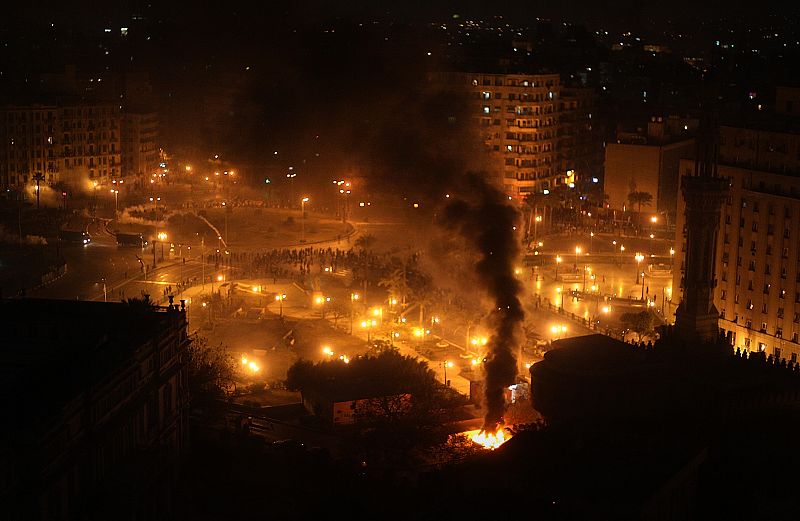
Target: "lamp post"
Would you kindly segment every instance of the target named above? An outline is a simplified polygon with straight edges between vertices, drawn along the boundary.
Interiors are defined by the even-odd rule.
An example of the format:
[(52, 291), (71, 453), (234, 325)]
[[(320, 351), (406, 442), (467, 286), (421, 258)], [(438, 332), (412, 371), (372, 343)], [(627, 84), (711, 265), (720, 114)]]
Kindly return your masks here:
[(163, 246), (164, 242), (167, 238), (167, 234), (164, 232), (159, 232), (158, 235), (158, 239), (161, 243), (161, 260), (163, 261), (164, 257)]
[(449, 386), (449, 381), (447, 377), (447, 371), (448, 367), (451, 369), (454, 365), (452, 361), (447, 360), (443, 362), (444, 374), (444, 380), (445, 386)]
[(309, 201), (309, 197), (303, 197), (301, 200), (301, 242), (304, 243), (305, 241), (305, 203)]
[(644, 301), (644, 297), (645, 281), (645, 272), (643, 271), (641, 272), (642, 280), (641, 296), (640, 300)]
[(224, 209), (224, 219), (225, 233), (225, 237), (229, 238), (228, 229), (228, 213), (229, 209), (225, 201), (224, 202), (223, 200), (222, 205)]
[(580, 246), (576, 246), (575, 249), (575, 258), (574, 269), (577, 270), (578, 257), (581, 252), (582, 252), (582, 248)]
[(41, 172), (36, 172), (33, 178), (36, 183), (35, 192), (36, 190), (37, 206), (37, 212), (40, 208), (40, 182), (46, 179)]
[(280, 294), (275, 296), (275, 300), (280, 302), (279, 303), (279, 317), (282, 317), (282, 304), (283, 302), (286, 298), (286, 294)]
[(542, 216), (540, 215), (536, 215), (534, 219), (534, 232), (533, 243), (535, 244), (537, 243), (538, 231), (538, 223), (542, 222)]
[(635, 259), (637, 263), (636, 274), (636, 284), (640, 284), (639, 283), (640, 265), (642, 260), (644, 259), (644, 255), (638, 252), (635, 255)]
[(671, 247), (669, 251), (670, 255), (670, 268), (672, 272), (674, 269), (674, 256), (675, 252), (674, 248)]
[(358, 293), (351, 293), (350, 298), (351, 302), (350, 313), (350, 333), (352, 336), (353, 330), (353, 322), (355, 302), (359, 300), (360, 296)]
[(560, 296), (560, 302), (559, 309), (562, 310), (563, 310), (563, 304), (564, 298), (563, 291), (563, 287), (557, 287), (556, 290), (557, 294), (561, 295)]
[(562, 261), (562, 258), (558, 255), (556, 255), (556, 262), (555, 279), (557, 282), (558, 278), (558, 271), (559, 265)]
[(115, 195), (115, 219), (117, 218), (118, 214), (118, 196), (119, 190), (115, 189), (112, 189), (109, 191)]

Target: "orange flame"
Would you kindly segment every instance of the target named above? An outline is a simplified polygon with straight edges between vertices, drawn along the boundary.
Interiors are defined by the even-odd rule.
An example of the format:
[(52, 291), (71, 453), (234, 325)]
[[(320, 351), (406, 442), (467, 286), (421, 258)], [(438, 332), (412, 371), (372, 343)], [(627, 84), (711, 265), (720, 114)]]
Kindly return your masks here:
[(498, 427), (495, 432), (488, 432), (484, 430), (469, 431), (465, 434), (474, 442), (488, 450), (494, 450), (500, 447), (504, 443), (509, 440), (511, 436), (506, 431), (503, 427)]

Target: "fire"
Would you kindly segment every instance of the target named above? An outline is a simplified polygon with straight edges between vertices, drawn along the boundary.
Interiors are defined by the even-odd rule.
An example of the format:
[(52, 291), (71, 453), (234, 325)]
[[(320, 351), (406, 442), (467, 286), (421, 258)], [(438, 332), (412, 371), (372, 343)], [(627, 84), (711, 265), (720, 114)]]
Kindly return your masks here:
[(495, 432), (489, 432), (482, 430), (469, 431), (465, 433), (472, 441), (489, 450), (494, 450), (500, 447), (504, 443), (509, 440), (511, 436), (507, 432), (504, 428), (498, 427)]

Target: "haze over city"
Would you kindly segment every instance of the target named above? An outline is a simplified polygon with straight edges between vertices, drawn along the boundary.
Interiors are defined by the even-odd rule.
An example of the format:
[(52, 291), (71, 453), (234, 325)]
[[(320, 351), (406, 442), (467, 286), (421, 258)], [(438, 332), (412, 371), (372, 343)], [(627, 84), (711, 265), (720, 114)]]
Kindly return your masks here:
[(797, 519), (797, 457), (792, 446), (800, 408), (800, 73), (800, 10), (775, 3), (666, 3), (507, 2), (328, 2), (241, 4), (166, 2), (21, 4), (6, 7), (0, 22), (0, 373), (7, 420), (0, 445), (0, 519), (447, 519), (509, 517), (556, 519)]

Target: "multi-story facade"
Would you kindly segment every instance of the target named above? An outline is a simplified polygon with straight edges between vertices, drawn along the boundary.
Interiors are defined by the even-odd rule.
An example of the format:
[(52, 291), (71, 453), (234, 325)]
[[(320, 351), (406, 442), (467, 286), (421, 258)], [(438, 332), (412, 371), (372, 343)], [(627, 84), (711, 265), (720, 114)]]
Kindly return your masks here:
[(559, 74), (508, 74), (449, 73), (441, 75), (440, 80), (450, 87), (467, 91), (473, 103), (475, 120), (480, 127), (482, 140), (501, 171), (505, 190), (512, 197), (522, 199), (528, 194), (551, 188), (559, 177), (563, 180), (565, 173), (561, 169), (558, 158), (559, 118), (561, 103), (561, 87)]
[(603, 146), (596, 123), (596, 95), (593, 89), (582, 87), (563, 87), (561, 95), (561, 100), (559, 156), (562, 170), (566, 173), (570, 172), (574, 173), (574, 182), (581, 186), (584, 192), (590, 190), (595, 185), (599, 186), (604, 176), (604, 155)]
[(32, 183), (36, 174), (41, 173), (43, 177), (42, 182), (52, 184), (60, 181), (76, 185), (86, 181), (102, 183), (121, 175), (121, 119), (118, 105), (107, 103), (89, 103), (83, 104), (56, 106), (33, 105), (29, 106), (11, 106), (0, 109), (0, 189), (21, 189)]
[[(800, 135), (795, 134), (735, 127), (721, 127), (718, 174), (729, 180), (729, 192), (722, 211), (715, 263), (717, 278), (713, 301), (720, 315), (719, 328), (733, 336), (735, 347), (764, 352), (796, 361), (800, 351)], [(677, 227), (676, 258), (681, 258), (685, 250), (683, 202), (680, 197)], [(682, 263), (674, 273), (675, 303), (679, 300), (684, 267)], [(681, 174), (692, 174), (694, 167), (693, 161), (681, 161)]]
[(185, 310), (177, 306), (159, 308), (118, 303), (24, 299), (0, 301), (0, 311), (5, 320), (3, 348), (0, 353), (0, 372), (5, 419), (0, 448), (0, 510), (6, 519), (106, 519), (118, 517), (121, 507), (130, 519), (156, 519), (170, 516), (169, 498), (177, 477), (177, 461), (187, 441), (188, 427), (187, 335)]
[(598, 183), (602, 175), (602, 146), (597, 134), (592, 125), (595, 95), (592, 89), (562, 86), (559, 74), (503, 74), (452, 72), (437, 75), (437, 81), (449, 88), (466, 92), (472, 102), (473, 117), (479, 127), (482, 140), (502, 176), (502, 181), (506, 194), (520, 202), (529, 194), (546, 192), (560, 185), (575, 186), (580, 183)]
[(91, 183), (95, 181), (102, 183), (120, 176), (121, 162), (121, 122), (119, 106), (112, 104), (85, 104), (61, 107), (60, 114), (62, 135), (63, 171), (62, 180), (74, 182), (87, 177)]
[(4, 190), (32, 183), (37, 174), (42, 174), (42, 182), (51, 183), (56, 181), (61, 169), (59, 109), (55, 106), (39, 105), (21, 107), (10, 107), (0, 110), (0, 189)]
[(122, 165), (121, 172), (123, 177), (131, 177), (141, 180), (149, 177), (158, 169), (159, 163), (158, 130), (159, 122), (157, 114), (152, 112), (142, 113), (127, 112), (123, 114), (122, 129)]

